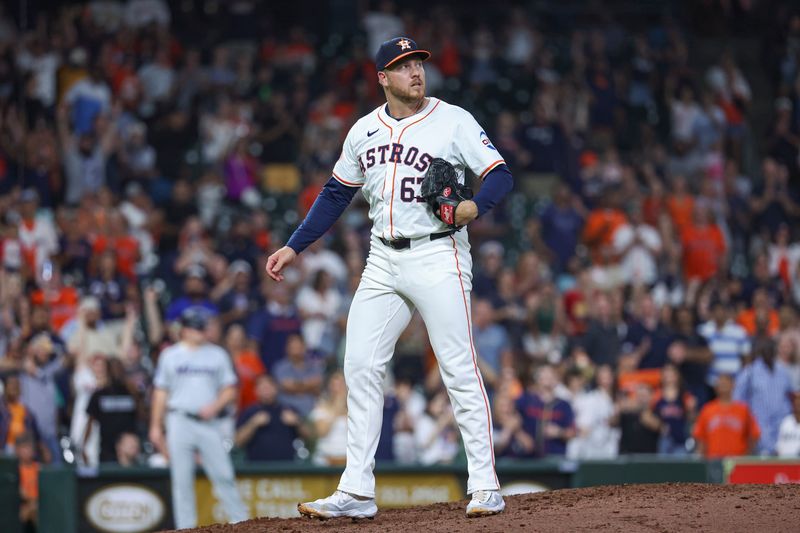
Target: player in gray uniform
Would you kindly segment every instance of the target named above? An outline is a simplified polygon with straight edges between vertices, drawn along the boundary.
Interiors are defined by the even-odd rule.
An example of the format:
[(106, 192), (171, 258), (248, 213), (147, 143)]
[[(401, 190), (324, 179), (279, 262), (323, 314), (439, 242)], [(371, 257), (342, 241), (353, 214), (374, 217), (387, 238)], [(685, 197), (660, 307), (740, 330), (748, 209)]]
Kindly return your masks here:
[[(163, 351), (159, 359), (155, 377), (149, 437), (156, 447), (169, 458), (175, 526), (179, 529), (195, 527), (197, 522), (196, 499), (194, 488), (195, 450), (200, 452), (203, 467), (231, 522), (238, 522), (248, 519), (248, 512), (238, 492), (232, 463), (223, 443), (223, 412), (237, 397), (237, 379), (229, 356), (222, 348), (207, 341), (205, 331), (208, 319), (207, 310), (191, 306), (181, 314), (181, 341)], [(166, 443), (162, 429), (166, 415)]]

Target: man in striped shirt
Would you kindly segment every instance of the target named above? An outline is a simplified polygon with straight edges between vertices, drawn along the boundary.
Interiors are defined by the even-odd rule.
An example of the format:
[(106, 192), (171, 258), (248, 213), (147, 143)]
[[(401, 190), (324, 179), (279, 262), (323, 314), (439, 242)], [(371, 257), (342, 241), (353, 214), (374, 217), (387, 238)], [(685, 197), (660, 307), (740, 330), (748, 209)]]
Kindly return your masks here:
[(712, 300), (711, 305), (711, 320), (698, 327), (698, 333), (707, 340), (709, 349), (714, 354), (707, 378), (709, 385), (714, 386), (719, 375), (724, 374), (736, 375), (742, 369), (742, 358), (750, 352), (750, 340), (745, 330), (733, 321), (725, 304), (719, 300)]
[(734, 400), (746, 403), (754, 415), (761, 430), (761, 434), (758, 445), (758, 452), (763, 455), (775, 455), (776, 447), (780, 425), (784, 418), (792, 412), (790, 401), (792, 390), (791, 380), (786, 366), (780, 361), (776, 361), (776, 346), (773, 340), (759, 340), (753, 348), (754, 361), (743, 369), (737, 376), (733, 396)]

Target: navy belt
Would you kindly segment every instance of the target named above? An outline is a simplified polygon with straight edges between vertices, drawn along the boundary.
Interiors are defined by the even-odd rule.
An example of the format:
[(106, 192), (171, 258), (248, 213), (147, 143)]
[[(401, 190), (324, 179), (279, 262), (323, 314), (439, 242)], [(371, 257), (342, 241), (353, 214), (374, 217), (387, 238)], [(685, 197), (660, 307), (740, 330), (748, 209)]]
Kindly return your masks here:
[[(380, 240), (383, 244), (396, 250), (401, 250), (410, 248), (412, 238), (403, 238), (390, 240), (379, 237)], [(432, 241), (453, 235), (457, 230), (452, 229), (444, 232), (430, 234), (428, 238)]]
[(199, 414), (185, 411), (176, 409), (168, 409), (168, 413), (176, 413), (191, 419), (194, 420), (203, 422), (217, 419), (225, 417), (223, 413), (218, 413), (216, 416), (209, 420), (203, 419)]

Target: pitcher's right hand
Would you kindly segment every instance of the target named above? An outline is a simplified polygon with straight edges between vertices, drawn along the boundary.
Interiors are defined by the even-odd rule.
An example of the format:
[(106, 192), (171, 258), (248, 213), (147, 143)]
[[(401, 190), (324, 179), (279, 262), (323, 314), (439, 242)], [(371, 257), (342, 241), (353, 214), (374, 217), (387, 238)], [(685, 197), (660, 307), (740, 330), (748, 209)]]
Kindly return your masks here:
[(292, 248), (285, 246), (269, 256), (265, 269), (268, 275), (274, 280), (279, 282), (284, 280), (284, 276), (280, 274), (281, 270), (292, 263), (298, 255)]

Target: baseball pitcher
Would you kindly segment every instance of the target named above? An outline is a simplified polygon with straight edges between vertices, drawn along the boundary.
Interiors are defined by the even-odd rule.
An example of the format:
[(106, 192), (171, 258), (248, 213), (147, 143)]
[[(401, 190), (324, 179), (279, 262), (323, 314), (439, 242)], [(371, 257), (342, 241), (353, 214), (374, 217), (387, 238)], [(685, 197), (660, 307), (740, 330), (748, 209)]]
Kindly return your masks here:
[[(468, 518), (501, 513), (505, 506), (495, 471), (490, 406), (477, 363), (470, 316), (471, 258), (466, 225), (492, 208), (512, 188), (513, 179), (502, 157), (469, 111), (425, 95), (425, 73), (423, 62), (432, 55), (405, 36), (384, 42), (376, 54), (378, 81), (385, 91), (386, 103), (359, 120), (350, 130), (332, 175), (307, 216), (286, 245), (268, 258), (266, 270), (275, 281), (282, 281), (282, 269), (333, 225), (360, 188), (370, 206), (369, 216), (373, 223), (370, 253), (348, 315), (344, 369), (348, 390), (348, 426), (347, 463), (337, 490), (331, 497), (297, 505), (301, 515), (323, 519), (339, 517), (373, 518), (377, 512), (375, 501), (374, 458), (382, 424), (383, 379), (396, 342), (417, 308), (425, 322), (464, 442), (468, 461)], [(474, 200), (463, 180), (467, 167), (484, 181)]]

